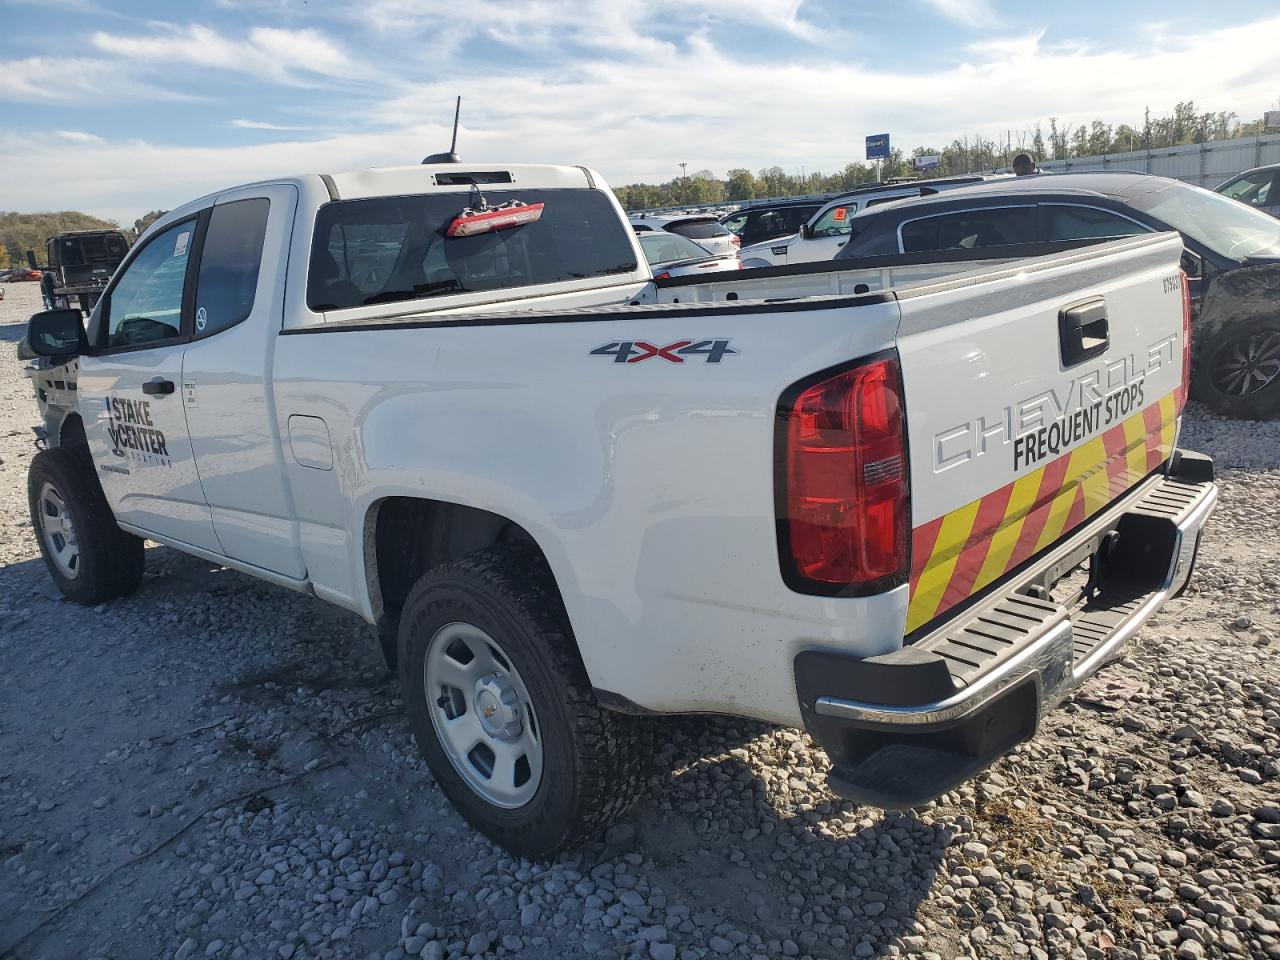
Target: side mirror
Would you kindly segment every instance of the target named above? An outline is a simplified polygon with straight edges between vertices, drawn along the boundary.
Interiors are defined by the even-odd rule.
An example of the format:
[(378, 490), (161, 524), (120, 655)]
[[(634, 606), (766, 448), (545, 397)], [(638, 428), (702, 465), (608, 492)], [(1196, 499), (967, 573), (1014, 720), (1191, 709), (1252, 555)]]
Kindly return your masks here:
[(1199, 279), (1203, 277), (1204, 265), (1203, 258), (1196, 254), (1188, 250), (1184, 249), (1180, 262), (1181, 269), (1186, 272), (1189, 279)]
[(814, 235), (813, 227), (808, 223), (806, 223), (801, 226), (800, 231), (801, 237), (806, 240), (810, 240), (813, 239)]
[(29, 349), (36, 355), (52, 359), (68, 360), (84, 352), (87, 345), (80, 311), (76, 309), (55, 309), (34, 314), (29, 321), (27, 340)]

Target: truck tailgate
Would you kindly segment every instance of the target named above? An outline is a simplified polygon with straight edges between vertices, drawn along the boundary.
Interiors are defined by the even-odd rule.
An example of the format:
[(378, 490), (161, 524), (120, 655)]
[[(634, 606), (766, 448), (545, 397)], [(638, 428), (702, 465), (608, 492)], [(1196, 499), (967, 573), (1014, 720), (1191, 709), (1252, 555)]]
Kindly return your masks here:
[(1077, 253), (1027, 261), (998, 274), (948, 280), (899, 291), (902, 317), (898, 340), (908, 418), (912, 513), (910, 596), (906, 627), (909, 635), (958, 607), (1096, 514), (1168, 460), (1175, 442), (1183, 375), (1183, 279), (1179, 269), (1181, 238), (1164, 234), (1109, 243)]

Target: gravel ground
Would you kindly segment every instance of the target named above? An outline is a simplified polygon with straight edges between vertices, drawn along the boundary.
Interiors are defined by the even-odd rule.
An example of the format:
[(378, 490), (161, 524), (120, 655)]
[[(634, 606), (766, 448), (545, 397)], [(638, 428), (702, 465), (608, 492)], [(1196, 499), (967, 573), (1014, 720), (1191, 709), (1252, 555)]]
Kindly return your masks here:
[(1276, 668), (1280, 582), (1280, 424), (1233, 424), (1191, 410), (1183, 442), (1218, 459), (1223, 494), (1190, 595), (1171, 604), (1087, 690), (1046, 719), (1040, 736), (973, 783), (915, 815), (886, 814), (835, 800), (822, 786), (827, 762), (805, 735), (752, 723), (701, 719), (662, 723), (647, 794), (606, 839), (548, 863), (515, 861), (479, 838), (451, 810), (415, 752), (395, 683), (384, 674), (367, 626), (345, 612), (161, 547), (148, 550), (148, 578), (136, 596), (91, 610), (60, 602), (52, 590), (28, 526), (25, 486), (35, 408), (13, 349), (38, 298), (36, 284), (15, 284), (0, 307), (0, 771), (0, 957), (415, 957), (617, 958), (955, 956), (1104, 958), (1280, 955), (1280, 668)]

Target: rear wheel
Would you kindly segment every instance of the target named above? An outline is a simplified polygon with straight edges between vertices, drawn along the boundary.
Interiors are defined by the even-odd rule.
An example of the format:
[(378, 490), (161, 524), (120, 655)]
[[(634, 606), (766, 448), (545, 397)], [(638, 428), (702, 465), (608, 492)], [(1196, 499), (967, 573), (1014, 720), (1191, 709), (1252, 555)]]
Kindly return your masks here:
[(1268, 320), (1225, 324), (1213, 333), (1199, 338), (1196, 347), (1197, 357), (1194, 385), (1196, 397), (1216, 411), (1240, 419), (1270, 419), (1280, 416), (1280, 318)]
[(32, 459), (28, 479), (29, 504), (33, 530), (51, 576), (65, 598), (88, 606), (101, 603), (136, 590), (142, 579), (144, 564), (144, 541), (119, 529), (97, 482), (84, 458), (63, 447), (40, 452)]
[(479, 831), (517, 856), (543, 857), (598, 833), (625, 813), (641, 790), (645, 774), (639, 721), (606, 710), (595, 700), (551, 576), (536, 551), (503, 545), (443, 565), (425, 575), (411, 590), (402, 612), (399, 637), (400, 675), (414, 736), (439, 785), (459, 812)]

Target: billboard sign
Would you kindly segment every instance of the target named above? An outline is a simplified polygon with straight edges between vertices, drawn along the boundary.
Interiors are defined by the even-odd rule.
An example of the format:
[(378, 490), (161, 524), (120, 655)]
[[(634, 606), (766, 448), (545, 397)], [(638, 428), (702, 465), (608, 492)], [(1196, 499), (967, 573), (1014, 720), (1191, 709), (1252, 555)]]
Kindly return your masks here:
[(887, 159), (890, 155), (890, 135), (886, 133), (866, 137), (866, 160)]
[(913, 169), (919, 171), (930, 170), (935, 169), (940, 166), (941, 159), (940, 155), (925, 155), (912, 158), (911, 163)]
[(1280, 131), (1280, 110), (1267, 111), (1264, 116), (1264, 128), (1269, 131), (1274, 130)]

